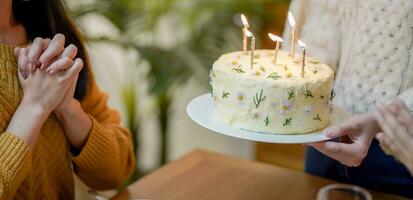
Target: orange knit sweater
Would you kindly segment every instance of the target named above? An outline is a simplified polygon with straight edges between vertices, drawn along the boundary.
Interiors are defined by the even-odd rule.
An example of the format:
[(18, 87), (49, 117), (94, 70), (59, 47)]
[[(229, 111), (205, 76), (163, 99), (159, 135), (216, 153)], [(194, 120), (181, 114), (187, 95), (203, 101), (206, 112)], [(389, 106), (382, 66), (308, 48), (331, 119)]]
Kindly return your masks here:
[(118, 186), (126, 179), (133, 169), (135, 162), (132, 149), (130, 132), (120, 126), (120, 118), (117, 112), (108, 108), (107, 103), (108, 96), (99, 90), (93, 78), (91, 78), (87, 95), (81, 103), (83, 109), (89, 115), (93, 122), (92, 128), (86, 143), (80, 153), (74, 157), (69, 151), (70, 147), (63, 130), (59, 122), (54, 114), (50, 115), (42, 128), (33, 150), (29, 150), (25, 143), (17, 137), (5, 131), (10, 120), (22, 97), (22, 92), (19, 84), (17, 64), (13, 54), (13, 47), (0, 44), (0, 200), (17, 199), (74, 199), (74, 188), (73, 173), (77, 174), (89, 187), (100, 190), (114, 188)]

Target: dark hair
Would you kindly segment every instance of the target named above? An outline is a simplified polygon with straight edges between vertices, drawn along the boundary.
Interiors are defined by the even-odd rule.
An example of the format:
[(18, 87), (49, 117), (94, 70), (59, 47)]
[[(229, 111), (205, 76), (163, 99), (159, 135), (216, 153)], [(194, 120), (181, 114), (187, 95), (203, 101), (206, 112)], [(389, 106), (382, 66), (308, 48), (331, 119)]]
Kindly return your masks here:
[(87, 52), (85, 48), (85, 42), (81, 33), (63, 0), (13, 0), (12, 8), (14, 16), (18, 22), (24, 26), (28, 37), (31, 41), (36, 37), (49, 38), (53, 38), (55, 34), (62, 33), (66, 39), (66, 45), (73, 44), (78, 47), (77, 57), (81, 58), (84, 62), (84, 66), (79, 75), (75, 93), (75, 98), (80, 101), (85, 97), (89, 78), (88, 76), (90, 68), (90, 63)]

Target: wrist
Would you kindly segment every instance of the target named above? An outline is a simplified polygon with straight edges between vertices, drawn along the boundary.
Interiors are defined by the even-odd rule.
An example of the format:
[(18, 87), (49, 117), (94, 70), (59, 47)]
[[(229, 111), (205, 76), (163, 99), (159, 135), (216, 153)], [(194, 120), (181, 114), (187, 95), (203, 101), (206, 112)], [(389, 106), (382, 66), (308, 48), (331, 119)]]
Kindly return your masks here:
[(48, 110), (38, 104), (34, 104), (26, 101), (22, 101), (14, 113), (8, 125), (7, 131), (15, 135), (20, 138), (31, 148), (33, 148), (35, 143), (36, 143), (37, 137), (40, 132), (42, 126), (49, 116), (51, 111)]
[(26, 113), (30, 113), (31, 115), (39, 117), (43, 117), (47, 118), (50, 114), (52, 111), (51, 109), (44, 105), (31, 102), (31, 101), (24, 99), (23, 99), (20, 104), (18, 109), (21, 110), (25, 111)]
[(67, 103), (56, 108), (55, 111), (54, 111), (58, 118), (60, 119), (65, 115), (75, 112), (79, 108), (81, 108), (80, 102), (73, 98), (72, 100), (71, 100)]

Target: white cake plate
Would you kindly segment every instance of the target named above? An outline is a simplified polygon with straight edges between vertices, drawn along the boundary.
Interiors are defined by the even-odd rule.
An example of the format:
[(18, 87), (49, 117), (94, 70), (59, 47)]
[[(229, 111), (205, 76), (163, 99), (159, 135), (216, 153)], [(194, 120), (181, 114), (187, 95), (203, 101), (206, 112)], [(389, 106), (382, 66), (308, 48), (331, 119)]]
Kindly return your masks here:
[[(305, 134), (294, 134), (286, 135), (266, 133), (262, 133), (245, 130), (234, 127), (219, 121), (214, 115), (213, 102), (212, 98), (210, 93), (196, 97), (187, 105), (187, 112), (190, 118), (198, 124), (205, 128), (221, 134), (242, 139), (261, 142), (274, 143), (292, 144), (303, 143), (308, 143), (329, 140), (322, 132), (322, 130)], [(330, 125), (338, 124), (348, 119), (348, 114), (342, 109), (338, 107), (333, 107)]]

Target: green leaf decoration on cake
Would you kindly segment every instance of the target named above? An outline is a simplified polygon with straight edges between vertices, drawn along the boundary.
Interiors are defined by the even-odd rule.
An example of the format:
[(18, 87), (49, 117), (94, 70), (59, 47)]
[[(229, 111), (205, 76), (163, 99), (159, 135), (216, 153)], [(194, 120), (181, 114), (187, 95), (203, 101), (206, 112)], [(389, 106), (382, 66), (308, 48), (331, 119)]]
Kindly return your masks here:
[(254, 103), (256, 108), (258, 108), (262, 101), (263, 102), (266, 98), (268, 96), (263, 96), (263, 90), (262, 88), (259, 95), (257, 92), (253, 98)]
[(274, 80), (277, 80), (283, 77), (279, 76), (277, 72), (274, 72), (270, 74), (267, 78), (270, 78)]
[(330, 94), (330, 101), (331, 101), (335, 98), (336, 94), (334, 90), (332, 90)]
[(291, 118), (287, 118), (283, 124), (283, 126), (291, 125), (292, 117)]
[(305, 94), (304, 92), (305, 99), (309, 98), (309, 97), (313, 98), (313, 96), (310, 90), (306, 90)]
[(240, 64), (238, 67), (231, 69), (234, 71), (238, 73), (245, 73), (244, 69), (243, 71)]
[(294, 90), (290, 90), (292, 91), (288, 92), (288, 100), (292, 99), (295, 95), (295, 94)]
[(322, 121), (318, 113), (314, 119), (313, 117), (313, 120), (317, 120)]
[(268, 125), (270, 121), (269, 122), (269, 117), (268, 116), (264, 119), (265, 125), (265, 126), (269, 126)]
[(227, 92), (223, 91), (222, 96), (222, 98), (228, 98), (229, 94), (229, 92)]
[(287, 71), (288, 70), (288, 66), (285, 64), (282, 65), (283, 69)]

